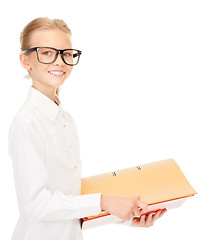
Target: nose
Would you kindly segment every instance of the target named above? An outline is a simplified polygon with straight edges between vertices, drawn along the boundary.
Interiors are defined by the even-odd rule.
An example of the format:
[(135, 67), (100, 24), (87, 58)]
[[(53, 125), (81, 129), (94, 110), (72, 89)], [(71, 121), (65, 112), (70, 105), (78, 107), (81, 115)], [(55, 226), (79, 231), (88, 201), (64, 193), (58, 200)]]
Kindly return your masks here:
[(53, 64), (58, 65), (64, 65), (65, 63), (63, 61), (61, 54), (59, 53), (56, 59)]

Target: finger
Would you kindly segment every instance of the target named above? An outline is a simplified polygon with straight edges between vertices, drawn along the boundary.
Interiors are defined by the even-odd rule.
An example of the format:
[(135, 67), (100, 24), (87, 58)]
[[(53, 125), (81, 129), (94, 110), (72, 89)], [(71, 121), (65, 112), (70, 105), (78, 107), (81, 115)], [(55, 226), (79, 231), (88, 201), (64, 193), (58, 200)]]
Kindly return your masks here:
[(135, 227), (140, 227), (140, 220), (142, 219), (134, 218), (133, 218), (132, 222), (132, 226)]
[(137, 208), (135, 208), (133, 213), (133, 217), (140, 218), (141, 214), (140, 210)]
[(162, 212), (162, 210), (158, 210), (154, 215), (152, 218), (153, 224), (159, 217), (160, 219), (160, 216)]
[(155, 221), (159, 218), (161, 218), (167, 211), (167, 209), (162, 209), (160, 213), (158, 213), (159, 215), (157, 219), (155, 220), (153, 221)]
[(137, 199), (140, 200), (140, 196), (136, 196)]
[(139, 200), (141, 198), (137, 199), (137, 204), (138, 206), (141, 210), (140, 209), (141, 213), (144, 213), (148, 211), (148, 204), (144, 202)]
[(153, 213), (149, 213), (146, 221), (146, 227), (149, 227), (153, 225)]
[(158, 219), (162, 217), (167, 211), (167, 209), (163, 209), (158, 211), (157, 212), (153, 217), (153, 223)]
[(144, 215), (142, 215), (140, 219), (140, 227), (144, 227), (146, 223), (145, 218), (147, 217)]
[(167, 211), (167, 209), (163, 209), (160, 215), (161, 218)]

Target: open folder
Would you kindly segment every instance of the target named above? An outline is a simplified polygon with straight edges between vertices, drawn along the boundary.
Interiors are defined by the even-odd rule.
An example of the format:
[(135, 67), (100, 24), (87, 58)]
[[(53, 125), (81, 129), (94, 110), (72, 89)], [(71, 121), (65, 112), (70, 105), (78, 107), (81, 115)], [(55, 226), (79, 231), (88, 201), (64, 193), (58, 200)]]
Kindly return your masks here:
[[(164, 160), (143, 165), (120, 170), (84, 178), (81, 179), (81, 194), (103, 193), (107, 194), (129, 196), (140, 196), (140, 200), (148, 204), (148, 212), (160, 209), (171, 209), (180, 206), (188, 197), (193, 196), (197, 193), (190, 184), (175, 161), (172, 159)], [(102, 212), (97, 216), (88, 216), (83, 219), (83, 229), (110, 223), (121, 221), (120, 219), (106, 212)]]

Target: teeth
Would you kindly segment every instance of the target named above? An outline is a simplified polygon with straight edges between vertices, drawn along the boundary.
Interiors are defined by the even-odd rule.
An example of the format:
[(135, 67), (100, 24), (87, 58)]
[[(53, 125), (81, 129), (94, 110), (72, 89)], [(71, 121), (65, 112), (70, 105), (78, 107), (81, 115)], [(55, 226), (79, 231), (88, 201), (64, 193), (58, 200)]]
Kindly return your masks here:
[(54, 75), (59, 75), (63, 74), (63, 72), (51, 71), (49, 72)]

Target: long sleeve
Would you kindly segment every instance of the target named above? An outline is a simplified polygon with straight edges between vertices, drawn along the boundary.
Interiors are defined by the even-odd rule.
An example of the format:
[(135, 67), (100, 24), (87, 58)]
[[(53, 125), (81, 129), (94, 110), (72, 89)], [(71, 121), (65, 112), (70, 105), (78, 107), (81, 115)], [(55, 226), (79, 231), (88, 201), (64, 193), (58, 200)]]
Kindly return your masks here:
[(67, 220), (86, 217), (92, 215), (97, 215), (101, 210), (100, 206), (101, 194), (77, 195), (79, 196), (67, 195), (59, 191), (52, 192), (48, 190), (49, 176), (46, 168), (44, 164), (46, 158), (44, 148), (44, 143), (39, 132), (37, 131), (36, 126), (32, 123), (32, 119), (29, 119), (30, 116), (25, 117), (25, 116), (18, 115), (10, 128), (9, 137), (9, 154), (12, 160), (13, 164), (14, 175), (16, 190), (20, 213), (30, 221), (61, 220)]

